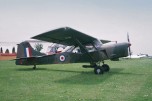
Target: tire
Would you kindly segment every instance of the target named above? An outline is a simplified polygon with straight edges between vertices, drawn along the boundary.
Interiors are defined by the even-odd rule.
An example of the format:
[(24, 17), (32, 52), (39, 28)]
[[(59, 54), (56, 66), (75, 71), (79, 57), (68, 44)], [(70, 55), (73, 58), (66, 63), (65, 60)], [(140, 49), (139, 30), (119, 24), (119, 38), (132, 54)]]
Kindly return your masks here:
[(103, 64), (102, 67), (106, 73), (107, 72), (110, 70), (110, 69), (109, 65), (105, 64)]
[(94, 73), (98, 75), (105, 73), (104, 72), (104, 71), (101, 67), (98, 67), (94, 68)]

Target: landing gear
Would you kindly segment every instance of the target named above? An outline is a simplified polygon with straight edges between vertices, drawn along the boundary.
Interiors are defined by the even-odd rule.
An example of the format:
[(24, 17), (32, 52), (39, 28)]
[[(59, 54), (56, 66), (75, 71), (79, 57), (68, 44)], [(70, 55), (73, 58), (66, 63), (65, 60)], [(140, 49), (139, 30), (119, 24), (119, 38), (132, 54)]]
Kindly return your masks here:
[(99, 66), (94, 68), (94, 73), (97, 74), (103, 74), (104, 72), (103, 68)]
[(109, 65), (105, 64), (101, 65), (103, 66), (95, 66), (94, 69), (94, 73), (98, 75), (101, 74), (103, 74), (105, 72), (109, 72), (110, 68)]
[(35, 70), (36, 69), (36, 65), (34, 65), (33, 69)]
[(81, 67), (86, 68), (94, 68), (94, 73), (98, 75), (103, 74), (105, 72), (109, 72), (110, 68), (109, 65), (105, 64), (104, 63), (104, 61), (102, 62), (104, 64), (102, 66), (100, 66), (100, 62), (96, 63), (92, 63), (91, 65), (84, 65)]
[(105, 64), (103, 64), (102, 67), (105, 72), (108, 72), (110, 69), (109, 65)]

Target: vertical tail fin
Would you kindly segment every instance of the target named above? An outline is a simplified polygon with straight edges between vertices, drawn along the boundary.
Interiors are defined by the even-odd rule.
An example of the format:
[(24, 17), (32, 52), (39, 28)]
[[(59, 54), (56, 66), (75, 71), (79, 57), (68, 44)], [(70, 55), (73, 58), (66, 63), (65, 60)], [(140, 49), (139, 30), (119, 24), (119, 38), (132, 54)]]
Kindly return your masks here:
[(17, 55), (16, 58), (25, 58), (30, 57), (39, 56), (46, 55), (44, 54), (34, 50), (31, 46), (29, 42), (25, 41), (23, 43), (22, 41), (19, 45), (18, 43)]
[(28, 47), (27, 48), (26, 47), (24, 51), (25, 53), (24, 52), (25, 57), (31, 57), (32, 55), (32, 48)]

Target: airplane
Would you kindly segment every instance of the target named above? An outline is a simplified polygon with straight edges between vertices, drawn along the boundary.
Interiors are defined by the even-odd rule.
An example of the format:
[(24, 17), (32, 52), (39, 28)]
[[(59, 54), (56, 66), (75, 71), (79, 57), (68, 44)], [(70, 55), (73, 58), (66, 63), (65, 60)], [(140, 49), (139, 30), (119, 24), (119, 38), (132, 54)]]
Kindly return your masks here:
[(129, 55), (131, 56), (123, 57), (125, 59), (131, 59), (129, 58), (133, 59), (144, 58), (149, 58), (151, 57), (147, 54), (136, 54), (138, 55), (134, 54)]
[(98, 39), (88, 35), (69, 27), (63, 27), (61, 28), (55, 29), (32, 37), (32, 39), (36, 39), (39, 40), (53, 43), (60, 44), (67, 46), (62, 52), (52, 54), (48, 55), (37, 51), (33, 49), (29, 43), (30, 42), (25, 41), (18, 44), (17, 55), (15, 61), (16, 59), (16, 65), (34, 65), (33, 69), (36, 69), (36, 65), (51, 64), (58, 64), (77, 63), (88, 63), (91, 65), (82, 65), (82, 67), (87, 68), (92, 68), (94, 69), (94, 73), (98, 75), (99, 74), (103, 74), (104, 72), (108, 72), (110, 69), (109, 65), (104, 63), (104, 61), (109, 59), (112, 60), (117, 60), (121, 57), (125, 57), (129, 55), (128, 48), (130, 51), (130, 46), (131, 46), (130, 42), (126, 42), (110, 44), (110, 45), (105, 43), (111, 42), (107, 40), (98, 40)]

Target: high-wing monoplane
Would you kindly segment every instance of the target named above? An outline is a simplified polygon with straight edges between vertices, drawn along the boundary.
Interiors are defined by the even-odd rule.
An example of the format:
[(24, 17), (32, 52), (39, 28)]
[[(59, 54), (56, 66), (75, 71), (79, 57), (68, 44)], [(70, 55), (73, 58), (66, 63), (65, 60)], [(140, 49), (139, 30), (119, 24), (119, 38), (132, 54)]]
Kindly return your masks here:
[(109, 60), (107, 59), (113, 60), (117, 60), (121, 57), (125, 57), (129, 54), (128, 50), (129, 49), (131, 45), (130, 42), (117, 43), (111, 44), (104, 44), (109, 42), (111, 41), (105, 40), (98, 40), (98, 39), (83, 33), (74, 29), (67, 27), (63, 27), (65, 28), (60, 28), (50, 31), (32, 37), (32, 39), (35, 39), (49, 42), (54, 43), (61, 44), (67, 46), (62, 52), (60, 52), (48, 55), (39, 52), (34, 50), (29, 43), (30, 42), (25, 41), (18, 44), (18, 47), (16, 61), (16, 65), (32, 65), (34, 66), (33, 69), (36, 69), (36, 65), (51, 64), (57, 64), (76, 63), (89, 63), (89, 65), (84, 65), (81, 67), (88, 68), (94, 68), (94, 73), (97, 74), (103, 74), (104, 72), (108, 72), (110, 69), (108, 65), (106, 64), (105, 64), (104, 60)]

